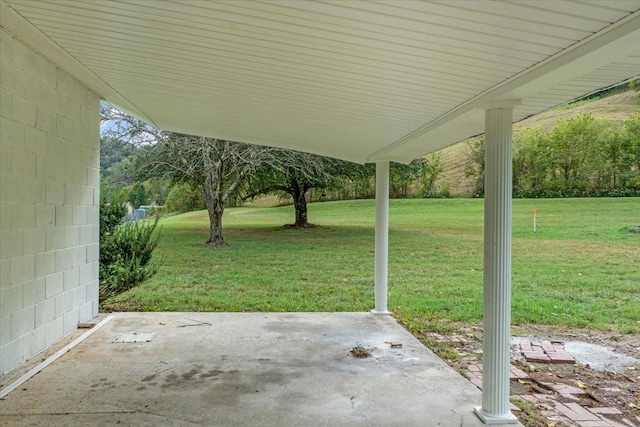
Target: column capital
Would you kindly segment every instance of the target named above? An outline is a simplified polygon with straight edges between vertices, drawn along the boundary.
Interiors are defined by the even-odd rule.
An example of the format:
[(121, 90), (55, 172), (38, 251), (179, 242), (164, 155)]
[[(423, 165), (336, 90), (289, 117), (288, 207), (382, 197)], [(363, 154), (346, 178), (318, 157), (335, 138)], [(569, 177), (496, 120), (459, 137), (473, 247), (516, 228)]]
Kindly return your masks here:
[(484, 105), (484, 110), (501, 109), (512, 109), (516, 106), (520, 105), (523, 102), (519, 99), (497, 99), (499, 100), (494, 100)]

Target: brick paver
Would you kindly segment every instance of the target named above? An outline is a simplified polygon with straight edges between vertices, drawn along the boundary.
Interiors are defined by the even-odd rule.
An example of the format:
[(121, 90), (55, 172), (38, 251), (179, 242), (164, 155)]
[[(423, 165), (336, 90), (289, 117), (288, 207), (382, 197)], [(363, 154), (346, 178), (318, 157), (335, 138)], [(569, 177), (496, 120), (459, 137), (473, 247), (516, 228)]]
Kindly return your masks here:
[(565, 351), (563, 343), (558, 341), (547, 341), (527, 340), (520, 343), (520, 347), (521, 353), (528, 362), (551, 363), (564, 363), (571, 364), (575, 363), (575, 358), (569, 353)]

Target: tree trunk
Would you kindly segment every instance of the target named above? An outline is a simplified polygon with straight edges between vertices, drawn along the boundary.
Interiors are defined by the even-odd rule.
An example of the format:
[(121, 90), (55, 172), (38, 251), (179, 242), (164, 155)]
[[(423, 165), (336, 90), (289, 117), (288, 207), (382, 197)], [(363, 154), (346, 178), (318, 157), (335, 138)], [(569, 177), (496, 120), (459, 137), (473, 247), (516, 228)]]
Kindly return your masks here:
[(305, 188), (298, 183), (294, 178), (291, 183), (291, 194), (293, 198), (295, 211), (295, 220), (294, 227), (308, 227), (307, 214), (307, 203), (305, 194), (306, 192)]
[(206, 203), (210, 222), (209, 233), (209, 238), (206, 243), (207, 245), (216, 247), (227, 246), (223, 238), (222, 218), (225, 206), (224, 202), (215, 198), (212, 194), (206, 194)]

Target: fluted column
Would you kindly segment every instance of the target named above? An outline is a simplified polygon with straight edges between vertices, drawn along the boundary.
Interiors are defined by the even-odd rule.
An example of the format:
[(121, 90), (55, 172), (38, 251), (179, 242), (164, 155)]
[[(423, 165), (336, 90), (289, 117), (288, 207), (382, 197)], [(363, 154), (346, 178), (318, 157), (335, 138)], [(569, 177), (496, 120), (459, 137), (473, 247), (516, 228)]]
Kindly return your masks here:
[(381, 161), (376, 163), (376, 211), (375, 234), (375, 261), (374, 272), (375, 294), (375, 307), (371, 312), (378, 315), (389, 315), (387, 308), (387, 295), (388, 291), (387, 287), (388, 269), (388, 224), (389, 202), (389, 161)]
[(487, 424), (517, 424), (517, 419), (509, 410), (510, 378), (510, 334), (511, 278), (512, 162), (512, 114), (513, 102), (488, 107), (485, 112), (485, 163), (484, 224), (484, 267), (483, 374), (482, 407), (476, 409), (476, 414)]

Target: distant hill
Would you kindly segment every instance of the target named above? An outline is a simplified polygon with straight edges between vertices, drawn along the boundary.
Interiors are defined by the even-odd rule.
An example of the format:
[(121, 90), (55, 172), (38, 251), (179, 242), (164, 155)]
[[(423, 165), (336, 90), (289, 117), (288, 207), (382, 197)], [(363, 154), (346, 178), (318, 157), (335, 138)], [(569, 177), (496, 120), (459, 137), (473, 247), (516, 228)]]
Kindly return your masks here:
[[(627, 91), (622, 93), (595, 100), (583, 100), (547, 111), (531, 117), (515, 124), (513, 128), (540, 128), (547, 131), (553, 128), (558, 121), (585, 113), (591, 113), (595, 118), (621, 122), (640, 109), (640, 99), (637, 92)], [(436, 183), (436, 188), (440, 189), (447, 184), (452, 195), (470, 194), (473, 188), (473, 182), (464, 176), (464, 167), (467, 161), (467, 140), (439, 151), (444, 169)]]

